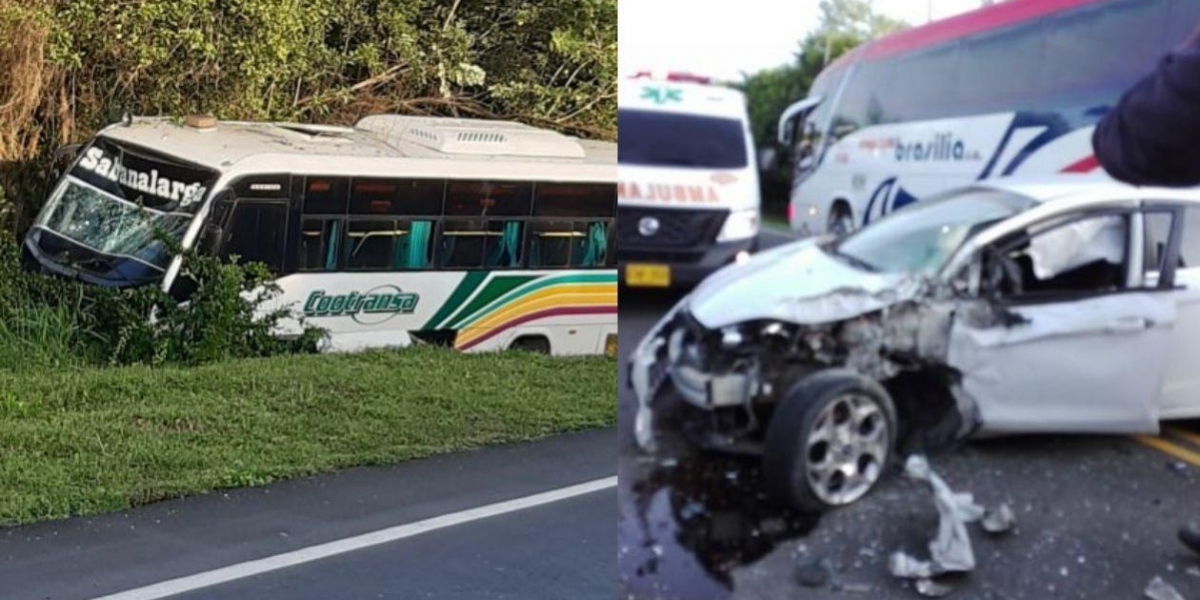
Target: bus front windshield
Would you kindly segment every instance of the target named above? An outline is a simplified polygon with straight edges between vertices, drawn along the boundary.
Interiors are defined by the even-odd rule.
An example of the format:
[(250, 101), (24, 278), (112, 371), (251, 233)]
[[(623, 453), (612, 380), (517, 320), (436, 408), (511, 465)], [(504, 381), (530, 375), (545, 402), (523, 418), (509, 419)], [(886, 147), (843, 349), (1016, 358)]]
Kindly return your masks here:
[(967, 239), (994, 223), (1006, 219), (1032, 207), (1035, 202), (1029, 198), (1009, 193), (988, 190), (972, 190), (931, 199), (903, 208), (837, 243), (833, 252), (873, 271), (918, 273), (928, 275), (934, 274)]
[(217, 173), (173, 158), (100, 137), (84, 150), (40, 213), (26, 239), (26, 247), (46, 269), (104, 285), (123, 286), (140, 285), (160, 281), (173, 257), (172, 249), (179, 244), (217, 179)]
[(187, 213), (169, 213), (147, 208), (109, 194), (70, 177), (39, 217), (36, 226), (93, 251), (107, 255), (138, 260), (163, 271), (172, 257), (165, 241), (180, 242), (193, 217)]

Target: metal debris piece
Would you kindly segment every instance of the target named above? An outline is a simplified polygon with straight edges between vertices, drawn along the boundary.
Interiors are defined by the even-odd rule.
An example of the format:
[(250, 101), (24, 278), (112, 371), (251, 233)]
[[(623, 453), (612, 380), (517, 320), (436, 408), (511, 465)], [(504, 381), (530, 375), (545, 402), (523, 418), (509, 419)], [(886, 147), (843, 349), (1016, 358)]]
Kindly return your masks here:
[(1151, 600), (1184, 600), (1183, 596), (1172, 586), (1164, 581), (1160, 576), (1155, 576), (1149, 583), (1144, 592), (1145, 596)]
[(797, 567), (795, 574), (797, 582), (804, 587), (815, 588), (823, 587), (831, 581), (833, 572), (833, 566), (829, 558), (809, 561)]
[(926, 597), (939, 598), (947, 596), (955, 589), (948, 585), (939, 583), (929, 578), (921, 578), (916, 581), (916, 588), (917, 592)]
[(938, 531), (930, 544), (930, 561), (921, 561), (901, 552), (893, 553), (888, 564), (893, 575), (906, 578), (924, 578), (948, 572), (962, 572), (974, 570), (975, 560), (966, 524), (981, 519), (984, 513), (983, 508), (975, 503), (972, 494), (953, 492), (940, 476), (933, 472), (926, 458), (920, 455), (912, 455), (905, 462), (905, 472), (909, 477), (929, 483), (934, 496), (934, 502), (939, 515)]
[(875, 590), (873, 585), (865, 583), (842, 583), (837, 585), (838, 591), (849, 593), (870, 594)]
[(1014, 513), (1008, 504), (1002, 503), (994, 509), (987, 511), (981, 521), (982, 528), (989, 533), (996, 534), (1000, 534), (1009, 532), (1015, 524), (1016, 518)]

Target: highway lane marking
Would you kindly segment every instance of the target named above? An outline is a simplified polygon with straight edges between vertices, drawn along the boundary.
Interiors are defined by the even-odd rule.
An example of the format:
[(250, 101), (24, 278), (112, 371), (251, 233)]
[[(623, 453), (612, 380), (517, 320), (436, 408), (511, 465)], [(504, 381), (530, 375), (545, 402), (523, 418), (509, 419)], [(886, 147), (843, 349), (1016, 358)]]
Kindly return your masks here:
[(94, 600), (157, 600), (323, 559), (360, 550), (483, 519), (524, 510), (617, 487), (617, 476), (612, 476), (545, 492), (426, 519), (316, 545), (166, 581), (101, 597)]
[(1132, 436), (1135, 440), (1144, 445), (1184, 461), (1200, 468), (1200, 453), (1188, 449), (1173, 443), (1160, 437), (1144, 435)]
[(1200, 449), (1200, 435), (1190, 432), (1178, 427), (1172, 426), (1164, 426), (1162, 430), (1172, 436), (1180, 438), (1190, 443)]

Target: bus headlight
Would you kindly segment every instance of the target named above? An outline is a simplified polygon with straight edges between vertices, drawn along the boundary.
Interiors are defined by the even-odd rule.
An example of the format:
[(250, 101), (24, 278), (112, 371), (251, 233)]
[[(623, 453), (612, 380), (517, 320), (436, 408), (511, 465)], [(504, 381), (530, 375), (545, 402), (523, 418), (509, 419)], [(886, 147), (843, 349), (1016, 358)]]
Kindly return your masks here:
[(745, 239), (757, 235), (759, 228), (759, 210), (749, 210), (733, 211), (727, 219), (717, 239), (718, 243)]

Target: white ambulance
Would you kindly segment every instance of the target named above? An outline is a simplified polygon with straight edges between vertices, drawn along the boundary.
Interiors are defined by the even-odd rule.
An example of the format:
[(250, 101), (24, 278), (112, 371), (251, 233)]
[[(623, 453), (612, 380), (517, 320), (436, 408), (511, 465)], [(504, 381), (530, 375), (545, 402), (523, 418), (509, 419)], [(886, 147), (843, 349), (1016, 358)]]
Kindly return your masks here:
[(618, 193), (618, 259), (625, 286), (661, 288), (693, 285), (716, 270), (732, 262), (744, 260), (756, 249), (760, 223), (760, 195), (758, 177), (744, 94), (734, 89), (712, 84), (704, 78), (676, 73), (662, 77), (642, 73), (620, 82), (618, 109), (619, 140)]

